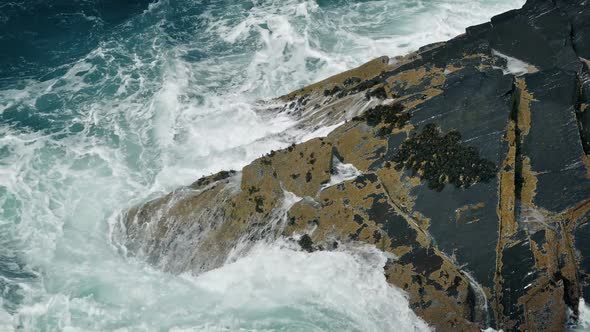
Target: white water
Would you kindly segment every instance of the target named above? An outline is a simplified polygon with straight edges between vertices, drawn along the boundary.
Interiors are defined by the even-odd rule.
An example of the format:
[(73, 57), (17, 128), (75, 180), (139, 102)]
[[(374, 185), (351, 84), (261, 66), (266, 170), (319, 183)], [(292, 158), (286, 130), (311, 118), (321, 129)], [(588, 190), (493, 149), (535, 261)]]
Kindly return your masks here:
[[(279, 328), (274, 320), (278, 317), (285, 322), (290, 322), (289, 326), (280, 326), (284, 329), (308, 331), (321, 330), (334, 330), (381, 331), (390, 330), (413, 331), (425, 331), (429, 328), (405, 305), (406, 301), (403, 293), (387, 285), (382, 269), (386, 261), (385, 255), (376, 249), (368, 247), (352, 248), (346, 251), (328, 252), (319, 252), (312, 255), (284, 247), (279, 244), (272, 245), (261, 244), (254, 248), (248, 256), (217, 270), (202, 275), (194, 280), (195, 284), (210, 291), (219, 302), (213, 306), (223, 322), (227, 317), (227, 313), (235, 311), (238, 316), (260, 315), (253, 325), (259, 325), (265, 329)], [(228, 330), (235, 330), (242, 326), (230, 317)]]
[(539, 70), (535, 66), (518, 59), (501, 53), (493, 49), (493, 54), (497, 56), (506, 60), (506, 68), (503, 69), (504, 74), (512, 74), (516, 76), (521, 76), (525, 74), (530, 73), (536, 72)]
[(294, 121), (285, 117), (263, 117), (254, 111), (254, 100), (270, 98), (350, 68), (381, 55), (399, 56), (430, 42), (444, 40), (463, 32), (465, 27), (522, 4), (522, 0), (482, 1), (460, 0), (438, 1), (392, 1), (342, 2), (323, 8), (314, 1), (258, 1), (247, 11), (240, 1), (218, 9), (215, 5), (202, 12), (192, 10), (201, 3), (161, 1), (116, 30), (92, 52), (49, 80), (28, 80), (0, 92), (0, 111), (39, 115), (25, 125), (0, 122), (0, 255), (10, 260), (2, 284), (1, 330), (48, 331), (190, 331), (257, 331), (367, 331), (424, 330), (424, 323), (410, 312), (402, 294), (385, 283), (382, 273), (383, 256), (373, 252), (368, 261), (353, 250), (329, 253), (306, 253), (275, 245), (260, 246), (238, 261), (200, 276), (176, 276), (156, 271), (141, 261), (124, 255), (124, 249), (111, 242), (109, 224), (122, 209), (221, 169), (237, 169), (262, 154), (314, 135), (294, 128)]
[(357, 177), (362, 174), (354, 165), (350, 164), (345, 164), (335, 156), (332, 159), (332, 174), (329, 182), (323, 185), (322, 187), (325, 188), (341, 183), (345, 181), (353, 179)]
[(590, 331), (590, 306), (587, 305), (583, 299), (580, 300), (579, 309), (579, 320), (578, 324), (579, 324), (575, 330), (576, 331)]

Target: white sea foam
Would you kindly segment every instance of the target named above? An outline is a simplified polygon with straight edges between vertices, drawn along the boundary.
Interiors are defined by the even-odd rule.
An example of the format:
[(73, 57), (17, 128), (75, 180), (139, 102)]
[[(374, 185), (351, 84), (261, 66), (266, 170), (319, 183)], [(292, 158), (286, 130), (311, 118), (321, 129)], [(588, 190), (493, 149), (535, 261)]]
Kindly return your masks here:
[(507, 64), (505, 68), (502, 68), (505, 74), (512, 74), (518, 76), (524, 75), (524, 74), (537, 72), (539, 70), (535, 66), (518, 59), (501, 53), (493, 49), (493, 54), (506, 60)]
[(341, 161), (337, 156), (333, 156), (332, 161), (332, 174), (329, 182), (321, 187), (326, 188), (343, 182), (349, 180), (353, 179), (362, 174), (354, 165), (350, 164), (346, 164)]
[[(15, 330), (14, 328), (14, 324), (13, 317), (8, 313), (4, 310), (0, 308), (0, 330), (8, 332), (11, 332)], [(0, 301), (1, 305), (2, 301)]]
[(590, 331), (590, 307), (585, 303), (584, 299), (580, 299), (579, 310), (579, 320), (578, 325), (575, 329), (575, 331)]
[[(292, 330), (321, 331), (329, 330), (336, 331), (429, 331), (426, 324), (409, 309), (405, 295), (400, 291), (388, 285), (382, 271), (386, 258), (379, 250), (370, 247), (350, 248), (345, 251), (308, 253), (291, 249), (280, 242), (272, 245), (262, 244), (255, 247), (248, 256), (221, 268), (204, 274), (195, 279), (189, 278), (196, 285), (210, 292), (210, 296), (216, 299), (211, 314), (221, 316), (226, 321), (223, 327), (229, 330), (237, 330), (247, 325), (246, 329), (253, 328), (245, 321), (245, 317), (271, 313), (283, 313), (287, 329)], [(272, 323), (261, 321), (256, 329), (273, 330)], [(239, 313), (239, 317), (225, 317), (227, 312)]]

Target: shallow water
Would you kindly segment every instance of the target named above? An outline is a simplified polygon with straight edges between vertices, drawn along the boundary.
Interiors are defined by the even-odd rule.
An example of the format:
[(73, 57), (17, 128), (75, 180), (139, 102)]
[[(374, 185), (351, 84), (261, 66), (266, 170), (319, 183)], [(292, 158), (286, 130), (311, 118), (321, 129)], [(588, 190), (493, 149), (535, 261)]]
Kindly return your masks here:
[(425, 330), (425, 324), (411, 312), (402, 292), (389, 286), (382, 275), (383, 255), (368, 248), (348, 248), (338, 252), (304, 253), (281, 243), (259, 245), (246, 256), (220, 268), (198, 276), (166, 274), (150, 267), (141, 259), (130, 257), (110, 237), (113, 219), (122, 209), (221, 169), (238, 169), (262, 154), (318, 134), (297, 129), (295, 120), (282, 116), (266, 118), (253, 111), (255, 100), (275, 97), (382, 55), (402, 55), (428, 43), (445, 40), (463, 32), (466, 26), (486, 21), (493, 15), (522, 5), (523, 0), (365, 1), (336, 0), (178, 1), (117, 1), (111, 0), (59, 1), (21, 0), (0, 4), (0, 49), (9, 50), (0, 54), (0, 330), (47, 331), (224, 331), (364, 331)]

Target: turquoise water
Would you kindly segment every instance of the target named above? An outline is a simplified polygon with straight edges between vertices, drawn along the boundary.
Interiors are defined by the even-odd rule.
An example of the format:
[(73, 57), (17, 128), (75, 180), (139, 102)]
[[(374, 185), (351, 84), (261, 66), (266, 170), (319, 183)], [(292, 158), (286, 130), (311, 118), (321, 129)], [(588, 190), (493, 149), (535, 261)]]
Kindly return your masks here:
[(264, 153), (319, 134), (299, 129), (294, 119), (283, 117), (264, 118), (253, 111), (255, 100), (277, 96), (382, 55), (402, 55), (428, 43), (447, 39), (463, 32), (466, 26), (486, 21), (493, 15), (522, 5), (523, 0), (421, 0), (351, 1), (347, 0), (133, 1), (96, 0), (62, 1), (24, 0), (0, 3), (0, 189), (0, 331), (379, 331), (426, 330), (426, 325), (410, 311), (403, 293), (386, 284), (382, 272), (385, 256), (371, 248), (351, 248), (340, 252), (303, 253), (281, 243), (259, 245), (243, 258), (202, 275), (171, 275), (151, 268), (141, 257), (129, 256), (110, 234), (120, 210), (221, 169), (237, 169)]

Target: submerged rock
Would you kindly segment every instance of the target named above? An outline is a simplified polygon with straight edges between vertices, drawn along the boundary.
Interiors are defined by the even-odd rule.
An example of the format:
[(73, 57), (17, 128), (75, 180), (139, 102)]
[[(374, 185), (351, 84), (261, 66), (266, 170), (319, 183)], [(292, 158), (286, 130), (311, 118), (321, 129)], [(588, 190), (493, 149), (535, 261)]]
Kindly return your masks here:
[[(279, 98), (286, 105), (272, 111), (287, 112), (309, 128), (344, 122), (324, 138), (314, 139), (259, 158), (238, 172), (224, 172), (199, 180), (190, 186), (128, 210), (120, 225), (130, 252), (143, 255), (152, 263), (171, 272), (202, 272), (219, 266), (257, 241), (296, 236), (303, 251), (334, 250), (341, 243), (366, 243), (392, 254), (384, 269), (388, 282), (407, 291), (412, 309), (439, 331), (474, 330), (490, 327), (507, 331), (564, 331), (568, 319), (576, 320), (580, 298), (590, 301), (590, 144), (589, 121), (590, 75), (590, 8), (584, 0), (563, 1), (529, 0), (522, 9), (504, 13), (452, 40), (423, 47), (415, 53), (395, 59), (384, 57)], [(354, 178), (340, 176), (335, 168), (345, 164), (354, 170)], [(518, 70), (508, 68), (518, 62)]]

